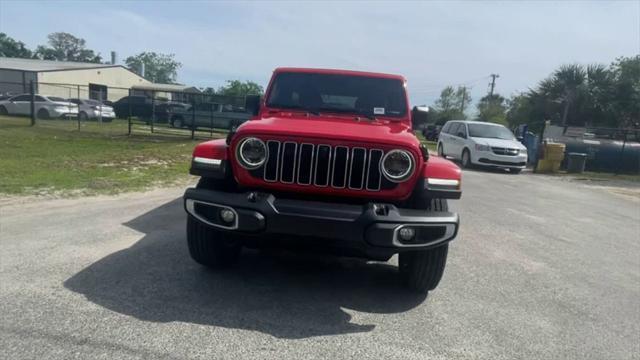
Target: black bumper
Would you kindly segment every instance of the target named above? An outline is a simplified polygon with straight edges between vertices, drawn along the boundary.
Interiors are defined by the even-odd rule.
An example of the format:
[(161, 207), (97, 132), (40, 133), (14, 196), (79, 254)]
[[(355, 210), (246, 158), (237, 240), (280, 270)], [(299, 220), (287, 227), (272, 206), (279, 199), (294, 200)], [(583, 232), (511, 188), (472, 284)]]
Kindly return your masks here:
[[(390, 204), (378, 203), (369, 203), (365, 205), (340, 204), (286, 199), (279, 199), (271, 194), (255, 192), (235, 193), (189, 188), (184, 195), (184, 205), (188, 215), (203, 223), (223, 231), (241, 234), (243, 238), (267, 242), (278, 242), (287, 238), (287, 243), (314, 245), (340, 250), (351, 255), (385, 259), (398, 252), (425, 249), (437, 246), (452, 240), (456, 236), (459, 224), (458, 214), (447, 212), (428, 212), (423, 210), (403, 209)], [(219, 212), (224, 209), (232, 210), (235, 214), (235, 221), (226, 223), (222, 219)], [(415, 235), (413, 239), (403, 240), (399, 233), (401, 228), (412, 228)]]

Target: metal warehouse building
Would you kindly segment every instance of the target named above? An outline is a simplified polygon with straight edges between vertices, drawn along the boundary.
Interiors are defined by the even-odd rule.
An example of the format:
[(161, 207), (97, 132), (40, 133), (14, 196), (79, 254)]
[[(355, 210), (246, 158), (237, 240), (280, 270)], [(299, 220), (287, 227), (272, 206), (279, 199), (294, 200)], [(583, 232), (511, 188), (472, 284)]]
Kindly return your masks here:
[(109, 100), (115, 101), (129, 94), (128, 89), (143, 85), (147, 90), (155, 85), (121, 65), (72, 62), (12, 58), (0, 57), (0, 94), (17, 94), (29, 92), (30, 81), (33, 81), (36, 93), (67, 98), (76, 97)]

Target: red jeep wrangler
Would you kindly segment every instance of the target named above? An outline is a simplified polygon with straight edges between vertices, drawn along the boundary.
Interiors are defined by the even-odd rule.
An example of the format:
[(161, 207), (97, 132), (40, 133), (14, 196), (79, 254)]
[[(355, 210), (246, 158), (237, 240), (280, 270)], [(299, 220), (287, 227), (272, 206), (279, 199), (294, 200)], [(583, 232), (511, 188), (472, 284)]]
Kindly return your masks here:
[(251, 119), (229, 133), (228, 138), (201, 143), (195, 148), (190, 173), (201, 177), (196, 188), (189, 188), (184, 195), (184, 205), (188, 214), (187, 238), (190, 254), (197, 263), (213, 267), (224, 267), (236, 262), (243, 246), (260, 247), (277, 245), (291, 248), (320, 249), (343, 255), (386, 261), (398, 252), (400, 278), (412, 289), (425, 293), (437, 286), (444, 271), (449, 241), (455, 237), (459, 226), (458, 214), (448, 212), (447, 199), (461, 198), (461, 175), (459, 167), (447, 160), (430, 155), (412, 132), (412, 120), (425, 115), (418, 107), (410, 112), (403, 76), (351, 71), (291, 68), (275, 69), (264, 98), (253, 96), (247, 97), (246, 109), (254, 114)]

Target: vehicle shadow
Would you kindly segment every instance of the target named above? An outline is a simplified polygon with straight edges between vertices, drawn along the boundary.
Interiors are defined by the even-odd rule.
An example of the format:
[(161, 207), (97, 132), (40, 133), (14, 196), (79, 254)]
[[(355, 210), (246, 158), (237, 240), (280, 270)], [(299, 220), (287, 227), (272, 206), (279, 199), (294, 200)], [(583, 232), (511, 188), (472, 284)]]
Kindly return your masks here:
[(359, 260), (321, 256), (263, 253), (256, 251), (244, 251), (240, 263), (231, 269), (215, 272), (197, 264), (189, 258), (185, 237), (186, 216), (182, 208), (182, 199), (176, 199), (132, 220), (124, 225), (145, 234), (143, 238), (130, 247), (104, 257), (65, 281), (64, 286), (72, 291), (83, 294), (90, 301), (113, 311), (146, 321), (161, 322), (177, 321), (238, 329), (254, 330), (280, 338), (296, 339), (317, 336), (372, 331), (376, 325), (351, 323), (352, 316), (342, 308), (371, 313), (399, 313), (413, 308), (424, 302), (425, 296), (410, 293), (399, 284), (396, 267), (385, 263), (367, 263)]

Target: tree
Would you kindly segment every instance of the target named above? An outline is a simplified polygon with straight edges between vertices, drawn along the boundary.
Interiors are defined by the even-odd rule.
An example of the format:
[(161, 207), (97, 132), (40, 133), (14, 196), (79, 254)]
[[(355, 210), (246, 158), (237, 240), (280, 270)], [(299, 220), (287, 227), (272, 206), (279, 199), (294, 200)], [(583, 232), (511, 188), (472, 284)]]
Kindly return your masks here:
[[(134, 71), (150, 81), (157, 83), (166, 83), (170, 84), (175, 82), (177, 78), (177, 70), (183, 65), (174, 59), (175, 55), (173, 54), (164, 54), (152, 52), (143, 52), (137, 55), (128, 57), (125, 60), (125, 64)], [(144, 64), (144, 75), (142, 75), (142, 64)]]
[(493, 95), (487, 95), (480, 99), (479, 103), (477, 105), (478, 112), (477, 118), (478, 120), (506, 125), (507, 123), (507, 118), (506, 114), (507, 110), (507, 106), (505, 98), (495, 92)]
[(464, 113), (464, 109), (467, 109), (471, 102), (471, 98), (466, 87), (458, 87), (457, 89), (452, 86), (447, 86), (442, 91), (439, 98), (434, 102), (432, 119), (435, 119), (435, 124), (443, 124), (447, 121), (455, 119), (466, 119), (466, 115)]
[(584, 65), (564, 65), (540, 82), (536, 88), (512, 97), (507, 103), (508, 110), (505, 118), (512, 127), (526, 122), (533, 131), (541, 129), (544, 121), (549, 119), (553, 123), (564, 125), (604, 127), (632, 127), (640, 121), (640, 55), (633, 57), (620, 57), (608, 67), (600, 64)]
[(15, 40), (4, 33), (0, 33), (0, 56), (4, 57), (19, 58), (32, 58), (32, 52), (26, 47), (24, 43)]
[(71, 34), (63, 32), (56, 32), (48, 35), (48, 47), (44, 45), (38, 46), (34, 54), (35, 58), (48, 60), (67, 61), (85, 62), (100, 63), (102, 59), (100, 55), (89, 49), (86, 49), (86, 42), (84, 39), (75, 37)]
[(226, 85), (220, 87), (216, 92), (217, 95), (220, 95), (236, 97), (243, 97), (247, 95), (263, 95), (264, 91), (262, 86), (254, 82), (250, 81), (231, 80), (227, 80)]
[(611, 88), (611, 102), (612, 106), (611, 111), (619, 126), (626, 127), (636, 126), (640, 121), (640, 54), (633, 57), (622, 57), (617, 59), (610, 67), (613, 84)]

